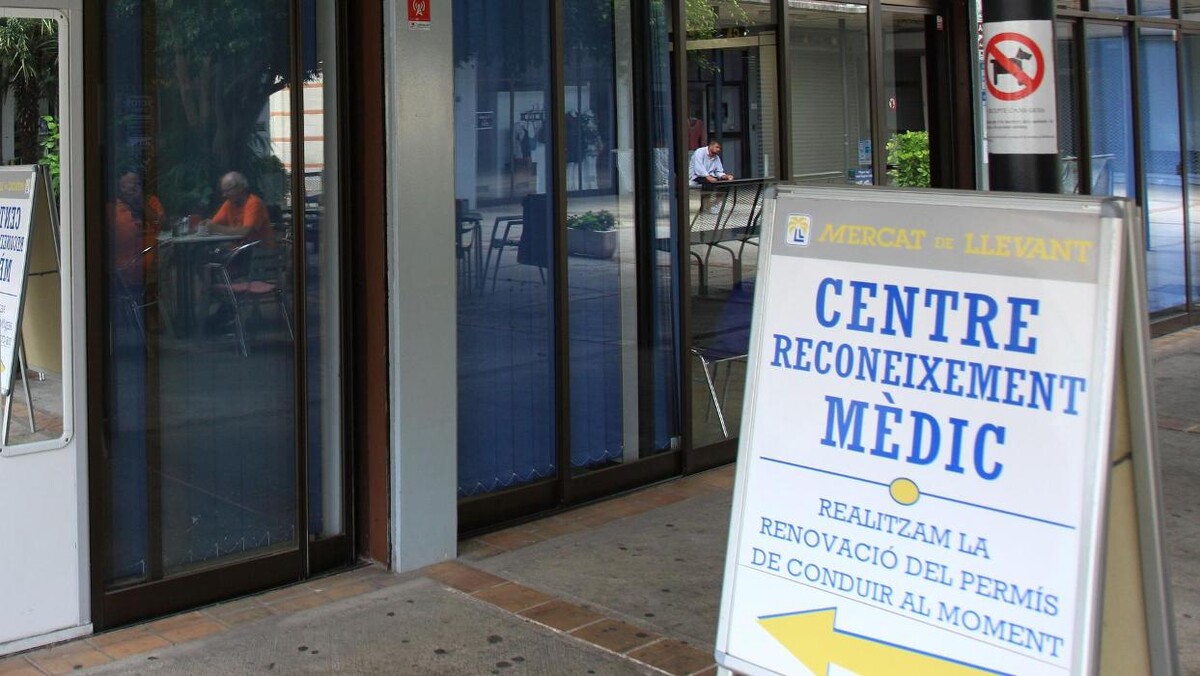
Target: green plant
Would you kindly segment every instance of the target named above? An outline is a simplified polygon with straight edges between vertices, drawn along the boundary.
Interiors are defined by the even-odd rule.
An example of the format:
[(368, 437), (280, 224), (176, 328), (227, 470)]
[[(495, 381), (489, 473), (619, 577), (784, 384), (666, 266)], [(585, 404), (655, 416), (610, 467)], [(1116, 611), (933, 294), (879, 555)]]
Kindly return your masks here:
[(894, 135), (887, 143), (888, 163), (888, 173), (894, 185), (904, 187), (931, 187), (929, 137), (927, 131), (910, 131)]
[(17, 162), (24, 164), (35, 162), (39, 154), (38, 128), (40, 120), (39, 104), (44, 100), (51, 114), (57, 111), (58, 40), (57, 22), (49, 19), (26, 19), (5, 17), (0, 19), (0, 102), (12, 94), (14, 106), (14, 148)]
[(60, 188), (60, 151), (59, 147), (60, 135), (60, 128), (55, 116), (47, 115), (42, 117), (46, 127), (46, 132), (40, 141), (42, 153), (38, 163), (48, 169), (52, 186), (54, 190), (54, 195), (58, 195)]
[(616, 223), (614, 215), (610, 211), (604, 210), (599, 211), (590, 211), (580, 214), (567, 215), (567, 227), (571, 229), (599, 232), (610, 231), (616, 229)]

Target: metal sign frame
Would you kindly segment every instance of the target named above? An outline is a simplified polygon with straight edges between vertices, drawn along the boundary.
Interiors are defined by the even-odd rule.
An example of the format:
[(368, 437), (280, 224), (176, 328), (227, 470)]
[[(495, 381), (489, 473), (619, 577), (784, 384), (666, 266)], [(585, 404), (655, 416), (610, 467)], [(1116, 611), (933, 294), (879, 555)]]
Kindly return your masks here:
[[(964, 209), (964, 221), (979, 210), (1071, 215), (1074, 219), (1085, 212), (1095, 220), (1096, 253), (1095, 300), (1092, 331), (1095, 353), (1088, 370), (1090, 394), (1086, 415), (1084, 468), (1077, 480), (1084, 514), (1079, 518), (1077, 557), (1083, 567), (1075, 581), (1071, 641), (1075, 661), (1065, 671), (1090, 674), (1097, 667), (1103, 580), (1103, 555), (1108, 483), (1108, 455), (1112, 394), (1120, 315), (1118, 301), (1122, 286), (1124, 225), (1130, 221), (1125, 200), (944, 191), (908, 191), (889, 189), (832, 188), (787, 188), (767, 205), (768, 223), (764, 228), (751, 345), (740, 451), (716, 655), (721, 666), (746, 673), (777, 673), (768, 666), (754, 661), (759, 657), (731, 652), (732, 604), (744, 584), (739, 575), (745, 538), (753, 525), (746, 521), (746, 499), (753, 482), (753, 464), (760, 460), (755, 425), (764, 404), (760, 399), (760, 375), (767, 346), (763, 336), (776, 252), (782, 245), (778, 229), (785, 225), (793, 203), (840, 200), (856, 204), (889, 204), (910, 223), (912, 210), (956, 208)], [(1046, 673), (1064, 673), (1060, 663)], [(809, 288), (797, 287), (801, 294), (813, 291)], [(1075, 560), (1066, 563), (1075, 571)]]
[(1157, 440), (1157, 421), (1150, 345), (1148, 295), (1145, 261), (1140, 252), (1145, 251), (1142, 213), (1137, 209), (1128, 221), (1123, 294), (1121, 345), (1133, 467), (1145, 617), (1151, 673), (1163, 676), (1180, 674), (1169, 568), (1165, 552), (1163, 518), (1164, 509), (1162, 479)]

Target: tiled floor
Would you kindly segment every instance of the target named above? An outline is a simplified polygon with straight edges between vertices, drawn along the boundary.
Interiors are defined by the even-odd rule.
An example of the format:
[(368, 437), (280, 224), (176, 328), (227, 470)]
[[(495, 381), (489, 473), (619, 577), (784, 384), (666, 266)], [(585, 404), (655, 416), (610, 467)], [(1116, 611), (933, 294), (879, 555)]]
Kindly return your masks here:
[[(571, 534), (701, 495), (731, 490), (734, 481), (733, 466), (727, 467), (661, 484), (600, 503), (461, 542), (459, 559), (429, 567), (417, 573), (457, 591), (542, 626), (666, 674), (715, 674), (712, 652), (603, 614), (594, 609), (475, 568), (470, 563), (561, 536)], [(403, 579), (377, 566), (369, 566), (174, 616), (0, 659), (0, 676), (64, 674), (138, 655), (151, 655), (154, 651), (234, 630), (240, 625), (274, 616), (289, 615), (398, 584)]]

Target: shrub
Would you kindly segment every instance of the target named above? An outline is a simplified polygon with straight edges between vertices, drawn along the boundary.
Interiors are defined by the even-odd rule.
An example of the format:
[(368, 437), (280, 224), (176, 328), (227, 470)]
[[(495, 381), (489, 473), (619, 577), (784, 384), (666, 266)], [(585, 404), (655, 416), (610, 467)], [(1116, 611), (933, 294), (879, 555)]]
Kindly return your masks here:
[(566, 224), (568, 228), (582, 230), (600, 232), (614, 230), (616, 227), (615, 217), (610, 211), (602, 210), (597, 212), (590, 211), (580, 214), (568, 215)]
[(894, 185), (904, 187), (931, 187), (929, 137), (927, 131), (910, 131), (894, 135), (887, 143), (888, 161), (888, 173)]

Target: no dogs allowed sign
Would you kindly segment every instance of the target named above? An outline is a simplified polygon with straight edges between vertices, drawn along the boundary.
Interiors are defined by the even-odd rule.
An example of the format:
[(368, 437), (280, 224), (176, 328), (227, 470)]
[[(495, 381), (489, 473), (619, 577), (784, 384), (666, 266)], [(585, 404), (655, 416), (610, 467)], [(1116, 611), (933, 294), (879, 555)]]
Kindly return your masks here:
[(987, 112), (987, 129), (990, 153), (998, 154), (1054, 154), (1058, 152), (1057, 141), (1056, 98), (1053, 67), (1053, 25), (1051, 21), (1008, 21), (984, 23), (984, 75), (988, 93)]

